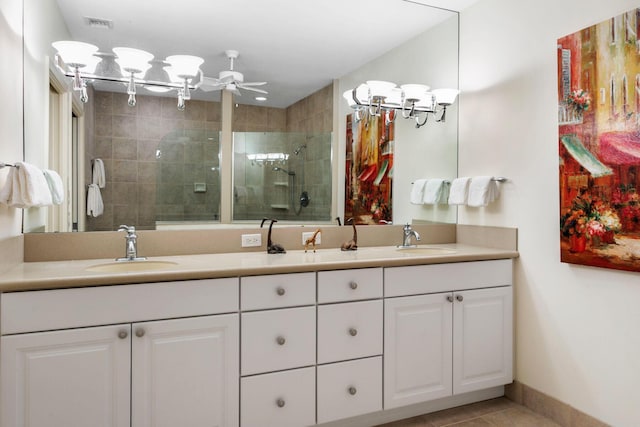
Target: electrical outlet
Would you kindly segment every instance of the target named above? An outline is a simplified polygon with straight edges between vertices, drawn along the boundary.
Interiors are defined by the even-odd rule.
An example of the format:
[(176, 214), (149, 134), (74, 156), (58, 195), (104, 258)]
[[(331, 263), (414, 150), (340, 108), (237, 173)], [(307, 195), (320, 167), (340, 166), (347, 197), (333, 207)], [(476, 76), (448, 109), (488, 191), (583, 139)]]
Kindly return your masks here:
[[(306, 243), (307, 239), (311, 238), (313, 236), (314, 232), (303, 232), (302, 235), (302, 243), (303, 245)], [(316, 245), (320, 245), (321, 243), (321, 236), (322, 232), (318, 233), (316, 237), (315, 242)]]
[(241, 237), (241, 246), (244, 247), (259, 247), (262, 245), (261, 238), (261, 234), (243, 234)]

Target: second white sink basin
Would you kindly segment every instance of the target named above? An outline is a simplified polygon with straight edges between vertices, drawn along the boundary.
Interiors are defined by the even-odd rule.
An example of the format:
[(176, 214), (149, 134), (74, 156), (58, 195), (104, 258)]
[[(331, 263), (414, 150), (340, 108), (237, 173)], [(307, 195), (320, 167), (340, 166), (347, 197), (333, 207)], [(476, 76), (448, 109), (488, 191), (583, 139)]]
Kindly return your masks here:
[(115, 262), (95, 265), (86, 268), (86, 271), (94, 272), (115, 273), (138, 272), (153, 271), (165, 269), (177, 265), (177, 263), (169, 261), (123, 261), (121, 262)]

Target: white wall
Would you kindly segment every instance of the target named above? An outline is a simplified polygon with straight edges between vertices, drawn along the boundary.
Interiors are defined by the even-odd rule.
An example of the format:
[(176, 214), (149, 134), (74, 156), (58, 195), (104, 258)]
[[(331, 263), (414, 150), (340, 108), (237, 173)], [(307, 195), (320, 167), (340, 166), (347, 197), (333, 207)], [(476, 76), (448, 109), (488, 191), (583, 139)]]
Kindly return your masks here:
[[(0, 115), (0, 161), (10, 163), (22, 160), (23, 156), (22, 147), (22, 123), (23, 119), (22, 106), (22, 0), (0, 0), (0, 51), (2, 55), (0, 62), (0, 99), (3, 104)], [(0, 239), (19, 235), (21, 231), (21, 210), (11, 208), (0, 204)], [(5, 168), (0, 171), (0, 186), (4, 185), (9, 168)]]
[[(340, 173), (339, 179), (338, 216), (344, 214), (344, 181), (346, 115), (351, 111), (342, 96), (343, 92), (369, 80), (388, 80), (398, 84), (417, 83), (429, 85), (433, 88), (458, 88), (457, 66), (458, 32), (458, 18), (456, 14), (442, 23), (347, 75), (339, 78), (338, 121), (338, 162)], [(446, 123), (435, 123), (432, 116), (424, 127), (416, 129), (414, 120), (396, 119), (395, 128), (393, 195), (393, 222), (399, 224), (419, 219), (453, 223), (456, 219), (456, 208), (445, 205), (435, 207), (431, 205), (413, 205), (409, 203), (412, 181), (421, 178), (455, 178), (457, 171), (457, 103), (448, 109)]]
[(556, 49), (557, 39), (638, 6), (637, 2), (629, 0), (541, 0), (533, 2), (506, 0), (482, 0), (461, 13), (460, 98), (459, 175), (505, 175), (511, 180), (504, 186), (500, 201), (486, 209), (462, 208), (459, 212), (459, 223), (467, 224), (513, 226), (518, 228), (520, 258), (516, 264), (516, 379), (613, 426), (640, 426), (638, 387), (640, 383), (640, 274), (564, 264), (559, 261), (559, 220)]

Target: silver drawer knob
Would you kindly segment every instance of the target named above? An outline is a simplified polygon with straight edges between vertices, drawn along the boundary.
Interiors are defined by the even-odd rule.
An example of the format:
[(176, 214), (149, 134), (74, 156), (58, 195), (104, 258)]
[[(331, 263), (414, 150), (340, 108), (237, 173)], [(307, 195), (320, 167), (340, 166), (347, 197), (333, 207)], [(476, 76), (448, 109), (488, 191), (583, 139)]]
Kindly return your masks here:
[(144, 336), (145, 334), (145, 330), (142, 328), (138, 328), (137, 330), (136, 328), (135, 335), (140, 338)]
[(462, 302), (464, 298), (463, 297), (463, 296), (458, 294), (457, 296), (456, 294), (456, 300), (460, 302)]
[(282, 336), (278, 336), (276, 339), (277, 344), (282, 346), (283, 345), (284, 345), (286, 341), (284, 337)]
[(348, 393), (351, 395), (355, 395), (357, 393), (357, 389), (353, 386), (350, 386), (348, 389)]
[(128, 332), (125, 330), (121, 330), (118, 332), (118, 336), (120, 339), (124, 339), (128, 337)]
[(449, 295), (448, 294), (446, 298), (448, 302), (453, 302), (454, 298), (453, 300), (453, 296)]
[(349, 334), (352, 336), (356, 336), (358, 333), (357, 329), (355, 328), (350, 328), (349, 330)]
[(358, 284), (356, 282), (352, 281), (349, 283), (349, 287), (353, 290), (356, 290), (358, 288)]
[(285, 405), (285, 400), (281, 398), (280, 398), (276, 400), (276, 405), (280, 408), (284, 407)]
[(285, 295), (286, 291), (283, 287), (278, 287), (276, 291), (277, 293), (277, 295), (281, 296)]

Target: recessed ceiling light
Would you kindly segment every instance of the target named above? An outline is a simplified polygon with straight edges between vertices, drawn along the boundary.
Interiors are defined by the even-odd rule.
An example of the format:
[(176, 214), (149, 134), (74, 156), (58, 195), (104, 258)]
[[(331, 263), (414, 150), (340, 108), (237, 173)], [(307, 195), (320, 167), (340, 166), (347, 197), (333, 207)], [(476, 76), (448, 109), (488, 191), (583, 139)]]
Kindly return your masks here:
[(255, 100), (258, 101), (263, 102), (267, 100), (267, 98), (263, 96), (259, 96), (255, 97)]

